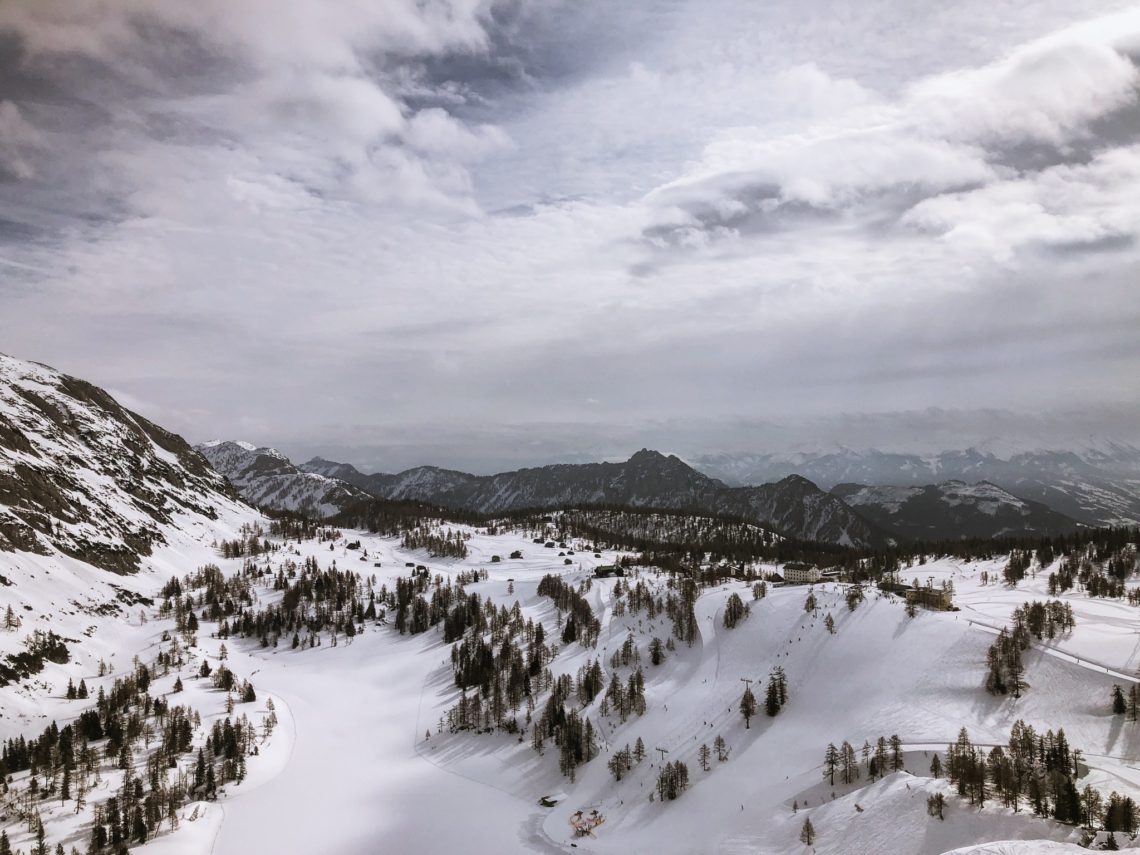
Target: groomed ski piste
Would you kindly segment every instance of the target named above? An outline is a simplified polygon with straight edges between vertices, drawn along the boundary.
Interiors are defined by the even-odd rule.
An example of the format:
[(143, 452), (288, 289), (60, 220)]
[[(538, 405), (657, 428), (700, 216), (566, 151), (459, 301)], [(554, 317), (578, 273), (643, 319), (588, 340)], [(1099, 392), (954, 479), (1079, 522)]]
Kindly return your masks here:
[[(908, 614), (899, 598), (866, 585), (864, 602), (849, 610), (846, 584), (768, 585), (766, 597), (753, 599), (752, 584), (733, 580), (702, 590), (695, 607), (699, 627), (691, 647), (677, 639), (660, 666), (649, 663), (648, 644), (671, 635), (669, 618), (615, 610), (614, 585), (640, 581), (664, 595), (669, 576), (652, 568), (631, 568), (626, 579), (592, 579), (595, 566), (617, 563), (623, 554), (576, 542), (552, 551), (523, 531), (487, 535), (484, 529), (453, 525), (469, 535), (466, 559), (445, 559), (401, 548), (399, 538), (345, 530), (337, 541), (291, 540), (254, 560), (271, 571), (306, 558), (358, 573), (376, 593), (422, 566), (434, 578), (485, 569), (488, 577), (464, 588), (541, 624), (558, 652), (548, 666), (557, 677), (598, 660), (609, 684), (612, 655), (632, 636), (645, 678), (646, 712), (625, 720), (600, 712), (601, 695), (579, 710), (596, 728), (598, 755), (568, 778), (560, 773), (556, 747), (536, 753), (528, 733), (450, 731), (443, 718), (459, 697), (439, 625), (417, 635), (400, 635), (388, 620), (370, 620), (356, 637), (301, 650), (235, 637), (225, 640), (228, 668), (257, 687), (257, 702), (236, 707), (261, 726), (271, 700), (277, 725), (260, 743), (243, 781), (222, 787), (217, 799), (181, 806), (178, 827), (130, 850), (167, 855), (245, 855), (249, 853), (500, 852), (624, 852), (1009, 853), (1078, 851), (1083, 829), (1036, 817), (1023, 802), (1016, 812), (991, 799), (981, 810), (959, 797), (945, 778), (931, 778), (930, 760), (966, 728), (975, 745), (1006, 745), (1013, 722), (1023, 720), (1040, 732), (1062, 729), (1089, 769), (1078, 785), (1140, 797), (1140, 724), (1111, 713), (1111, 687), (1137, 683), (1140, 652), (1136, 606), (1071, 591), (1058, 597), (1074, 608), (1075, 630), (1025, 652), (1027, 688), (1020, 698), (989, 695), (983, 688), (987, 647), (1022, 602), (1050, 600), (1043, 570), (1008, 589), (1000, 580), (1005, 558), (979, 562), (938, 559), (903, 570), (901, 578), (952, 582), (958, 611)], [(236, 503), (212, 523), (190, 520), (132, 576), (115, 576), (63, 556), (0, 553), (0, 573), (17, 583), (4, 592), (24, 619), (20, 631), (0, 633), (8, 653), (35, 627), (72, 639), (72, 659), (3, 689), (2, 739), (37, 735), (53, 718), (62, 727), (91, 702), (65, 700), (66, 683), (85, 680), (91, 697), (130, 670), (133, 657), (149, 663), (174, 624), (156, 612), (162, 584), (212, 562), (228, 575), (241, 571), (243, 558), (222, 559), (216, 544), (266, 520)], [(860, 745), (894, 735), (904, 744), (905, 770), (844, 786), (824, 780), (822, 759), (828, 743)], [(185, 665), (153, 682), (152, 693), (167, 695), (179, 675), (187, 688), (175, 700), (199, 708), (204, 724), (226, 717), (225, 695), (195, 674), (200, 661), (220, 662), (216, 625), (203, 619)], [(586, 597), (602, 625), (596, 648), (560, 641), (560, 612), (536, 587), (548, 573), (575, 585), (591, 579)], [(91, 817), (57, 798), (40, 806), (47, 839), (85, 852)], [(78, 607), (111, 584), (155, 600), (108, 617)], [(662, 760), (687, 764), (690, 786), (674, 801), (652, 800)], [(762, 687), (775, 665), (788, 677), (788, 702), (774, 718), (764, 715)], [(641, 738), (648, 754), (618, 782), (606, 767), (614, 751)], [(9, 814), (3, 824), (15, 849), (29, 851), (35, 841), (26, 823)], [(747, 728), (739, 709), (745, 679), (754, 681), (761, 708)], [(597, 811), (606, 820), (589, 836), (577, 836), (570, 822), (577, 811)], [(732, 630), (723, 625), (724, 603), (736, 592), (751, 610)], [(729, 757), (701, 769), (699, 748), (723, 737)], [(89, 803), (113, 794), (118, 783), (110, 771), (88, 795)], [(927, 815), (927, 798), (938, 792), (947, 798), (944, 821)], [(811, 847), (799, 840), (808, 817), (817, 834)], [(256, 591), (261, 606), (280, 596), (265, 585)], [(803, 606), (810, 590), (818, 606), (809, 614)]]

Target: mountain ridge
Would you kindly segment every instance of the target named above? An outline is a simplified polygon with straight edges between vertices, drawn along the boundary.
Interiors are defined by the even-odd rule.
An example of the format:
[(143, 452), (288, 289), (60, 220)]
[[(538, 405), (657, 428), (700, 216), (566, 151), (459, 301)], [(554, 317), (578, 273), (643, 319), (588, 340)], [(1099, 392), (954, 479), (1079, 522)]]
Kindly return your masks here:
[(119, 573), (134, 572), (153, 546), (165, 542), (167, 530), (185, 516), (216, 520), (219, 507), (239, 504), (237, 494), (185, 440), (122, 406), (105, 390), (41, 364), (23, 361), (0, 354), (0, 551), (22, 551), (45, 555), (58, 552)]
[[(885, 544), (887, 536), (843, 503), (800, 476), (784, 479), (780, 483), (742, 488), (731, 487), (696, 470), (676, 456), (642, 448), (625, 461), (578, 464), (553, 464), (488, 475), (476, 475), (427, 465), (393, 474), (364, 474), (351, 465), (316, 457), (296, 468), (301, 473), (336, 480), (379, 499), (420, 501), (451, 509), (493, 514), (527, 508), (555, 508), (575, 505), (610, 504), (731, 514), (769, 526), (783, 535), (856, 547)], [(258, 473), (246, 466), (235, 472), (237, 485), (247, 499), (265, 504), (272, 492), (259, 483)], [(200, 448), (233, 481), (233, 462), (209, 448)], [(348, 497), (343, 497), (342, 510), (348, 506)]]
[(937, 484), (918, 486), (839, 484), (830, 490), (882, 528), (902, 540), (937, 541), (965, 538), (986, 538), (1044, 536), (1073, 533), (1081, 526), (1079, 522), (1038, 502), (1022, 499), (990, 482), (980, 481), (972, 484), (959, 480), (949, 480)]
[(853, 483), (868, 486), (927, 486), (956, 479), (970, 483), (988, 481), (1020, 498), (1038, 502), (1081, 523), (1096, 526), (1140, 524), (1140, 449), (1126, 443), (1104, 442), (1083, 450), (1015, 450), (1006, 459), (988, 450), (976, 447), (925, 454), (839, 448), (825, 451), (784, 454), (712, 454), (694, 457), (691, 465), (734, 486), (767, 481), (796, 472), (829, 491), (839, 484)]

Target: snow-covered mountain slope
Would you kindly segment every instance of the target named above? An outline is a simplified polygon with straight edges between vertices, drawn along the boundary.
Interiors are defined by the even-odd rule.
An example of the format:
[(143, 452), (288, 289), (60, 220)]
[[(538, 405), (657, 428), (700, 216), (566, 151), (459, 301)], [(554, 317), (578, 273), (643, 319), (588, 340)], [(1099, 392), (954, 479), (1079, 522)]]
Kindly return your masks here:
[(870, 450), (841, 449), (815, 453), (775, 454), (721, 454), (696, 457), (692, 462), (701, 471), (732, 484), (762, 484), (792, 474), (800, 474), (826, 489), (842, 484), (923, 486), (948, 480), (987, 481), (1025, 499), (1041, 502), (1058, 512), (1090, 526), (1140, 524), (1140, 450), (1125, 443), (1106, 442), (1076, 450), (1024, 449), (989, 446), (921, 455)]
[(61, 553), (99, 567), (127, 573), (138, 568), (140, 558), (167, 541), (172, 527), (215, 521), (221, 507), (234, 508), (237, 499), (230, 488), (185, 441), (124, 408), (101, 389), (43, 366), (0, 355), (0, 551), (21, 551), (45, 555)]
[(838, 499), (801, 477), (788, 477), (778, 483), (734, 489), (693, 469), (677, 457), (643, 449), (623, 463), (559, 464), (481, 477), (427, 466), (392, 475), (360, 473), (351, 466), (318, 459), (302, 465), (305, 470), (341, 478), (383, 499), (413, 499), (445, 507), (492, 514), (527, 508), (555, 508), (589, 504), (619, 505), (733, 514), (800, 539), (859, 546), (883, 543), (884, 535)]
[[(597, 659), (605, 684), (627, 681), (638, 665), (645, 678), (646, 711), (623, 720), (611, 704), (573, 698), (573, 708), (592, 722), (599, 754), (568, 777), (560, 773), (557, 745), (534, 750), (530, 722), (523, 733), (447, 728), (447, 712), (460, 698), (438, 628), (415, 636), (369, 632), (345, 648), (305, 657), (262, 651), (258, 680), (289, 702), (300, 737), (292, 761), (277, 778), (234, 804), (220, 830), (215, 855), (239, 855), (256, 838), (267, 851), (351, 853), (391, 848), (420, 852), (555, 851), (697, 853), (781, 853), (813, 851), (798, 841), (806, 818), (815, 825), (815, 853), (926, 855), (1003, 840), (996, 853), (1064, 852), (1083, 837), (1082, 829), (1034, 816), (1023, 795), (1017, 812), (991, 794), (981, 809), (956, 795), (954, 786), (928, 772), (932, 759), (965, 728), (985, 751), (1008, 742), (1010, 726), (1022, 719), (1042, 734), (1063, 727), (1071, 744), (1085, 751), (1079, 787), (1140, 795), (1140, 726), (1110, 711), (1111, 686), (1136, 683), (1135, 608), (1120, 600), (1093, 599), (1073, 590), (1060, 596), (1076, 613), (1072, 635), (1036, 646), (1025, 653), (1027, 690), (1020, 698), (989, 696), (982, 687), (987, 648), (1016, 605), (1048, 598), (1044, 572), (1011, 588), (997, 583), (1004, 562), (927, 561), (921, 575), (952, 583), (961, 611), (908, 615), (899, 599), (871, 589), (853, 611), (846, 603), (850, 585), (815, 585), (816, 612), (804, 612), (807, 586), (772, 586), (764, 599), (754, 600), (750, 584), (734, 579), (702, 590), (695, 604), (697, 635), (691, 648), (680, 641), (654, 666), (647, 651), (653, 638), (670, 639), (671, 620), (662, 612), (633, 611), (617, 587), (641, 583), (663, 598), (673, 589), (668, 576), (643, 567), (627, 580), (589, 580), (593, 568), (618, 556), (578, 549), (569, 568), (522, 532), (490, 534), (460, 525), (469, 536), (467, 558), (436, 558), (401, 548), (397, 539), (352, 532), (389, 588), (409, 561), (446, 580), (483, 569), (488, 578), (464, 583), (467, 593), (545, 627), (557, 651), (548, 666), (554, 675), (577, 675)], [(906, 769), (872, 782), (863, 763), (859, 779), (849, 786), (824, 780), (822, 762), (827, 743), (861, 745), (898, 734)], [(537, 586), (550, 573), (581, 589), (601, 627), (596, 647), (553, 638), (567, 618)], [(776, 664), (788, 673), (789, 701), (774, 719), (760, 711), (747, 728), (739, 711), (745, 677), (759, 690)], [(650, 800), (663, 760), (688, 765), (690, 786), (676, 801)], [(606, 765), (640, 737), (648, 754), (617, 782)], [(592, 837), (576, 838), (568, 822), (578, 810), (596, 810), (606, 818)], [(734, 593), (748, 601), (752, 612), (732, 629), (724, 627), (725, 606)], [(721, 736), (728, 758), (701, 766), (699, 749)], [(328, 759), (349, 753), (357, 760), (353, 770), (328, 775)], [(533, 711), (524, 702), (511, 714), (538, 720), (549, 695), (543, 690)], [(628, 639), (638, 649), (639, 663), (613, 664)], [(945, 798), (944, 820), (927, 813), (928, 797)], [(425, 803), (448, 822), (424, 822)], [(281, 810), (303, 792), (304, 811)], [(336, 822), (312, 823), (312, 815), (339, 818)], [(524, 558), (490, 563), (517, 550)]]
[(841, 483), (831, 491), (883, 529), (902, 539), (932, 541), (974, 537), (986, 538), (1064, 534), (1074, 531), (1079, 523), (1039, 503), (1023, 500), (995, 485), (985, 482), (970, 484), (959, 481), (949, 481), (924, 487), (906, 486), (867, 486)]
[(354, 503), (369, 498), (368, 494), (334, 477), (299, 469), (285, 455), (273, 448), (252, 446), (249, 442), (219, 441), (206, 442), (196, 447), (215, 469), (229, 480), (245, 500), (256, 506), (283, 510), (298, 511), (319, 517), (332, 516)]
[[(190, 792), (196, 755), (212, 732), (242, 722), (252, 752), (246, 777), (251, 783), (281, 767), (292, 738), (287, 724), (270, 740), (273, 701), (268, 694), (242, 699), (238, 708), (202, 671), (219, 673), (220, 660), (244, 679), (251, 669), (242, 650), (225, 657), (218, 639), (200, 639), (156, 606), (166, 583), (220, 559), (218, 545), (257, 532), (265, 522), (185, 441), (120, 406), (102, 389), (44, 366), (0, 356), (0, 689), (0, 760), (6, 785), (0, 798), (0, 832), (16, 852), (110, 851), (89, 844), (99, 834), (122, 839), (132, 852), (206, 855), (221, 818), (221, 807), (200, 801), (205, 790)], [(126, 827), (107, 825), (113, 799)], [(42, 822), (46, 849), (37, 849), (36, 834)], [(171, 748), (170, 732), (178, 723), (178, 748)], [(148, 780), (145, 798), (132, 782)], [(228, 562), (231, 573), (240, 569), (241, 559)]]

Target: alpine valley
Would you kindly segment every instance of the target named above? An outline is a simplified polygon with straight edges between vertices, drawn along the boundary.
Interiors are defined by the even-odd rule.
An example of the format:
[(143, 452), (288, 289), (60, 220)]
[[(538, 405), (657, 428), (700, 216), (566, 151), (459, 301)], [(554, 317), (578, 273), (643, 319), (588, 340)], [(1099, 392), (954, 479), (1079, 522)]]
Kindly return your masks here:
[(876, 455), (680, 459), (643, 449), (622, 462), (560, 464), (483, 476), (429, 467), (379, 475), (318, 458), (298, 466), (273, 448), (224, 440), (192, 445), (120, 404), (105, 390), (40, 365), (0, 355), (0, 852), (186, 855), (269, 853), (477, 852), (1058, 853), (1131, 846), (1140, 821), (1140, 664), (1136, 449), (1015, 458)]

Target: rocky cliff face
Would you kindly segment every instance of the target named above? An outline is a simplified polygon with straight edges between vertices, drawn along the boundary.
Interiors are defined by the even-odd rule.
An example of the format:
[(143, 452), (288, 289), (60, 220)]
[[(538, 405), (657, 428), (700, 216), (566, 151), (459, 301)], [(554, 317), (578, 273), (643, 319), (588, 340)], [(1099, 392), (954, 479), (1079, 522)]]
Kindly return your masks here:
[(0, 551), (22, 551), (47, 555), (55, 551), (116, 572), (132, 572), (155, 545), (165, 543), (169, 528), (217, 518), (218, 507), (237, 505), (237, 497), (230, 486), (184, 440), (121, 406), (104, 390), (50, 368), (0, 355)]

